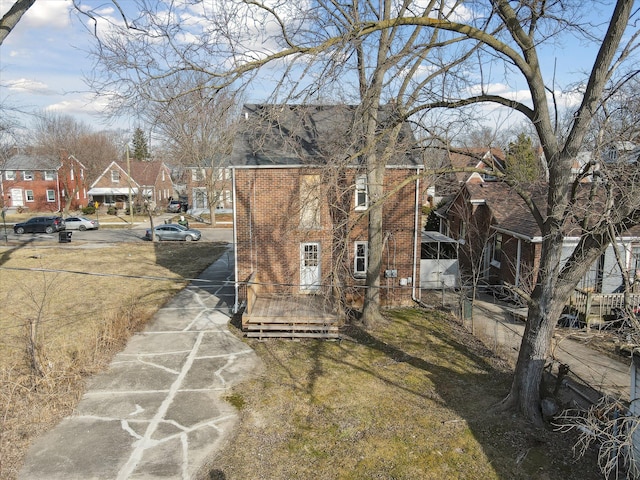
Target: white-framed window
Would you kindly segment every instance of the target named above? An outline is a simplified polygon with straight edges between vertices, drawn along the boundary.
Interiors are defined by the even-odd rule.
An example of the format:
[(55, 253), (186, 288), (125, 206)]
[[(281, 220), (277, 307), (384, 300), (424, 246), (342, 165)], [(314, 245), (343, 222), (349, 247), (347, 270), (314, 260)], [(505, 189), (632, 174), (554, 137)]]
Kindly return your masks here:
[(111, 173), (111, 181), (114, 183), (119, 183), (120, 179), (120, 171), (118, 170), (112, 170)]
[(50, 190), (49, 188), (46, 192), (47, 202), (55, 202), (55, 190)]
[(33, 179), (33, 171), (23, 171), (23, 180), (28, 181), (34, 180)]
[(75, 169), (71, 168), (69, 174), (70, 172), (70, 180), (74, 181), (74, 170)]
[(5, 179), (8, 180), (16, 180), (16, 171), (11, 170), (7, 170), (6, 172), (5, 170)]
[(54, 180), (55, 178), (55, 171), (44, 171), (43, 176), (45, 181), (46, 180)]
[(355, 187), (355, 209), (360, 211), (368, 209), (368, 198), (367, 181), (367, 177), (364, 173), (356, 176)]
[(191, 169), (192, 181), (200, 181), (204, 180), (204, 170), (200, 168), (193, 168)]
[(163, 183), (165, 180), (165, 172), (163, 168), (162, 173), (162, 178), (161, 176)]
[(217, 180), (223, 181), (224, 180), (228, 180), (230, 177), (230, 169), (228, 168), (217, 168), (216, 171), (216, 176)]
[(368, 242), (364, 241), (355, 241), (354, 244), (354, 277), (362, 278), (366, 276), (367, 269), (368, 265)]
[(493, 240), (493, 244), (491, 261), (491, 265), (495, 267), (500, 267), (501, 263), (502, 251), (502, 241), (503, 241), (501, 233), (496, 233)]
[(27, 203), (28, 202), (34, 202), (34, 195), (33, 190), (25, 190), (25, 195)]

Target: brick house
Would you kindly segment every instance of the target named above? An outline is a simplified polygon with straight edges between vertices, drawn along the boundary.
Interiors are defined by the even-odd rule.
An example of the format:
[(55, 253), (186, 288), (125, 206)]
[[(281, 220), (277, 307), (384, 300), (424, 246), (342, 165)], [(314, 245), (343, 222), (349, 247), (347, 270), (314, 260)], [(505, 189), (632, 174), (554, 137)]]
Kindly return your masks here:
[[(230, 163), (232, 167), (234, 230), (236, 250), (236, 279), (242, 284), (250, 282), (249, 289), (237, 288), (237, 305), (245, 303), (245, 319), (255, 315), (253, 300), (270, 296), (316, 302), (322, 299), (326, 304), (335, 305), (337, 295), (344, 301), (357, 305), (362, 295), (368, 260), (367, 213), (369, 202), (365, 170), (357, 161), (349, 160), (347, 126), (353, 124), (355, 107), (341, 106), (246, 105), (244, 109), (245, 122), (235, 141)], [(398, 147), (397, 154), (388, 164), (385, 173), (385, 193), (389, 195), (383, 206), (384, 249), (381, 298), (384, 305), (400, 305), (410, 303), (417, 287), (415, 282), (419, 251), (419, 180), (414, 179), (399, 187), (401, 183), (421, 170), (419, 157), (412, 152), (414, 137), (408, 125), (403, 125), (402, 141), (406, 147)], [(309, 321), (324, 308), (316, 306), (306, 310), (298, 303), (293, 310), (278, 311), (281, 315), (290, 317), (292, 313)], [(273, 319), (260, 320), (265, 323), (278, 321)]]
[(103, 205), (115, 206), (119, 208), (124, 208), (128, 205), (130, 191), (134, 204), (141, 205), (146, 199), (160, 208), (165, 208), (168, 204), (170, 198), (175, 198), (176, 194), (171, 175), (171, 171), (163, 162), (153, 161), (136, 161), (130, 159), (129, 163), (113, 161), (92, 184), (88, 193), (93, 201)]
[(213, 198), (213, 205), (216, 211), (221, 212), (229, 212), (232, 208), (232, 199), (231, 170), (227, 167), (216, 168), (191, 166), (184, 168), (183, 177), (185, 194), (189, 205), (195, 215), (203, 213), (207, 213), (210, 208), (209, 199)]
[(35, 212), (58, 212), (64, 210), (74, 210), (86, 204), (88, 197), (85, 182), (85, 166), (72, 155), (63, 154), (59, 157), (47, 155), (27, 154), (18, 153), (8, 158), (4, 163), (0, 164), (0, 192), (2, 200), (2, 207), (18, 210), (27, 210)]
[[(458, 240), (463, 240), (459, 253), (460, 269), (469, 278), (475, 268), (483, 284), (497, 286), (507, 284), (528, 290), (534, 284), (540, 258), (542, 243), (540, 231), (530, 211), (518, 194), (503, 182), (465, 183), (452, 201), (438, 212), (442, 218), (441, 233)], [(579, 289), (600, 293), (612, 293), (620, 290), (622, 276), (615, 257), (614, 248), (611, 244), (578, 285)], [(634, 227), (616, 240), (626, 266), (636, 278), (640, 278), (640, 228)], [(563, 243), (564, 259), (568, 257), (578, 243), (580, 236), (580, 229), (577, 225), (568, 223)], [(535, 203), (540, 206), (546, 206), (546, 185), (528, 189)], [(588, 193), (586, 184), (583, 192)], [(577, 208), (587, 208), (578, 204)]]

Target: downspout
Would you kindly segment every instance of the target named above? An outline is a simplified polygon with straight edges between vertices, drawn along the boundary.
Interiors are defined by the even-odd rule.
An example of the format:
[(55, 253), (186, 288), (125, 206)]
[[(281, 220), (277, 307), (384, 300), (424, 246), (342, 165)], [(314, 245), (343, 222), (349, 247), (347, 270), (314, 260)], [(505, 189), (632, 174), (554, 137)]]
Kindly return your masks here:
[(522, 240), (518, 238), (517, 251), (516, 271), (515, 282), (515, 287), (519, 287), (520, 276), (521, 258), (521, 250)]
[(239, 291), (238, 272), (237, 249), (237, 220), (236, 175), (236, 170), (232, 166), (232, 181), (233, 203), (233, 237), (234, 259), (234, 280), (235, 302), (233, 308), (233, 313), (237, 314), (239, 310)]
[(60, 185), (60, 178), (59, 180), (60, 174), (59, 169), (57, 169), (56, 172), (56, 187), (57, 193), (56, 198), (58, 206), (58, 212), (61, 212), (61, 205), (60, 200), (61, 196)]
[[(414, 235), (413, 264), (413, 271), (412, 294), (412, 300), (418, 303), (421, 303), (421, 298), (416, 298), (416, 285), (419, 281), (416, 276), (417, 270), (417, 263), (418, 239), (421, 239), (420, 232), (420, 191), (420, 180), (419, 176), (416, 180), (415, 205)], [(419, 175), (420, 168), (416, 168), (416, 175)]]

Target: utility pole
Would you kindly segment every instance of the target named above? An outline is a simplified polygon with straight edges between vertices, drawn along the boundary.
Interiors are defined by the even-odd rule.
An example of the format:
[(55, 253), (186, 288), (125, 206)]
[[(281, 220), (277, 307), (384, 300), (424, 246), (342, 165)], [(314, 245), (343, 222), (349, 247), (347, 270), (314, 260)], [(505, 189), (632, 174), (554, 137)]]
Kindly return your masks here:
[(129, 190), (128, 189), (129, 206), (130, 224), (133, 228), (133, 212), (132, 195), (131, 178), (130, 167), (130, 163), (129, 146), (127, 143), (126, 153), (127, 167), (128, 182)]

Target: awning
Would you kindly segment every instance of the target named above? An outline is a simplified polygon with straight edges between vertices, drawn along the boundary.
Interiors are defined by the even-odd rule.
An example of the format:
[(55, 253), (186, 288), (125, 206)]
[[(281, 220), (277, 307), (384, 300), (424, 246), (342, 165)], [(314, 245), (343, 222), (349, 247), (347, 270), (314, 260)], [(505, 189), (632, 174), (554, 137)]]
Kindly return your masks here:
[(422, 243), (459, 243), (459, 242), (438, 232), (434, 231), (422, 231), (421, 233), (422, 239)]
[[(130, 191), (128, 187), (122, 188), (101, 188), (97, 187), (89, 190), (88, 193), (90, 195), (128, 195)], [(134, 187), (130, 189), (132, 194), (137, 194), (138, 188)]]

